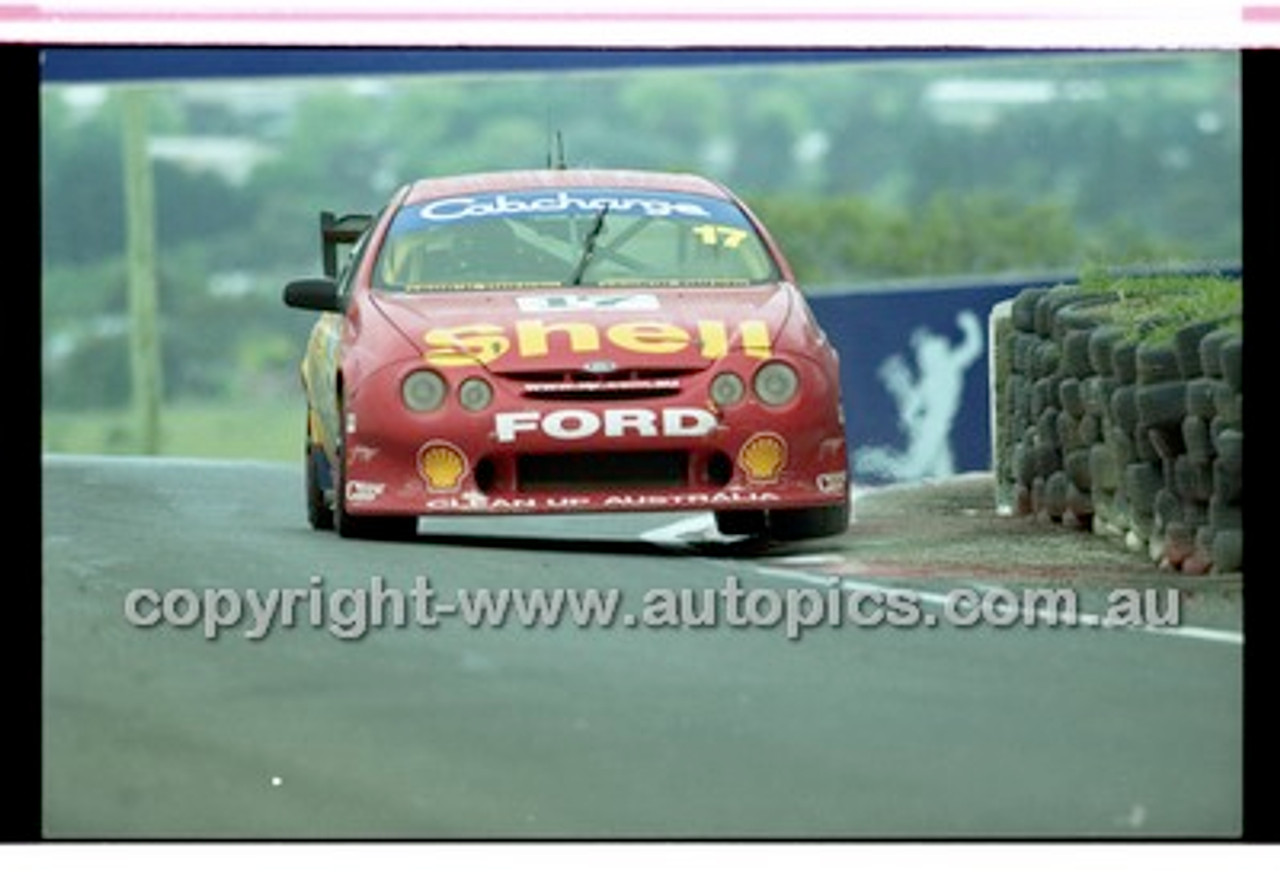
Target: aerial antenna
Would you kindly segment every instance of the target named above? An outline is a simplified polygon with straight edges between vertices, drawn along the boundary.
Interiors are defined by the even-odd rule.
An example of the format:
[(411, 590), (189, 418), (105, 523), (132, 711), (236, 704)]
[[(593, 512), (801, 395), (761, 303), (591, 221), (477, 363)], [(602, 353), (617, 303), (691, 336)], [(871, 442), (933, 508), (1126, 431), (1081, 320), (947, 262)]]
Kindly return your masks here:
[(567, 168), (562, 134), (560, 130), (556, 130), (555, 135), (554, 152), (549, 146), (547, 162), (548, 168), (552, 169), (563, 170)]

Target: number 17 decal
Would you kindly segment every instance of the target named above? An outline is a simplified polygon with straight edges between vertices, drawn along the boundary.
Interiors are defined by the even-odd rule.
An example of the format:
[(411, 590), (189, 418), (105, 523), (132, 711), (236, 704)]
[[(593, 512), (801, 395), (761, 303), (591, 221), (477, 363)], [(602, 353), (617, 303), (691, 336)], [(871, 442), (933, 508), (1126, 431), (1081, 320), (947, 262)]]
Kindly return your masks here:
[(692, 228), (692, 232), (697, 236), (704, 245), (711, 246), (719, 245), (732, 249), (736, 248), (748, 237), (748, 232), (744, 229), (720, 225), (703, 224)]

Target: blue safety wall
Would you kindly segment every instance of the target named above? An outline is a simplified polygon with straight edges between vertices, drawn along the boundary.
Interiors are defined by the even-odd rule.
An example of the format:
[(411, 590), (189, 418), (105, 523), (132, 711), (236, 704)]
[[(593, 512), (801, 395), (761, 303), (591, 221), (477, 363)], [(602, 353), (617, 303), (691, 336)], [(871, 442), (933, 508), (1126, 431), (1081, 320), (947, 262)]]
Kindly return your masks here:
[[(882, 377), (882, 367), (896, 360), (906, 369), (906, 379), (923, 402), (931, 382), (936, 389), (946, 381), (959, 387), (959, 399), (946, 436), (952, 460), (952, 473), (990, 468), (986, 319), (993, 305), (1032, 285), (1055, 285), (1066, 277), (995, 283), (970, 282), (948, 285), (921, 283), (912, 287), (811, 295), (813, 313), (841, 354), (842, 393), (854, 477), (861, 484), (920, 478), (947, 472), (936, 464), (907, 465), (914, 438), (911, 421), (903, 418), (902, 407)], [(960, 379), (936, 379), (920, 364), (919, 343), (924, 336), (935, 337), (935, 348), (941, 353), (943, 345), (958, 358), (965, 357), (966, 336), (956, 319), (967, 312), (976, 319), (981, 336), (980, 349), (964, 366), (953, 366)], [(865, 462), (868, 447), (897, 455), (901, 462), (897, 473), (872, 470), (859, 464), (859, 452)], [(945, 401), (934, 408), (947, 410), (950, 398), (939, 395)]]

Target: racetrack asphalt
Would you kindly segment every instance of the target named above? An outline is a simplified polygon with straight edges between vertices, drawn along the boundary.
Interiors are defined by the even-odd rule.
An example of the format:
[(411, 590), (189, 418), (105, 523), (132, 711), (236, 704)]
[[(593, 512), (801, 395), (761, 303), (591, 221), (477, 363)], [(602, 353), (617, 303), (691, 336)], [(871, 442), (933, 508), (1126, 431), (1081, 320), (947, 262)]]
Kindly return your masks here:
[[(1242, 831), (1243, 657), (1238, 579), (1167, 574), (1110, 540), (993, 514), (981, 475), (862, 494), (850, 533), (838, 539), (763, 550), (714, 537), (707, 516), (639, 515), (548, 518), (470, 518), (424, 523), (421, 537), (405, 542), (350, 541), (309, 530), (302, 515), (301, 469), (272, 463), (46, 456), (43, 462), (43, 828), (48, 838), (607, 838), (1104, 838), (1231, 837)], [(618, 588), (629, 601), (655, 588), (783, 588), (912, 590), (933, 600), (953, 589), (1079, 588), (1092, 606), (1114, 588), (1178, 588), (1182, 622), (1200, 632), (1040, 626), (816, 626), (792, 640), (776, 627), (471, 627), (458, 621), (373, 629), (353, 640), (304, 622), (250, 640), (242, 623), (206, 640), (199, 627), (135, 627), (124, 616), (131, 590), (302, 588), (409, 587), (422, 575), (436, 588)]]

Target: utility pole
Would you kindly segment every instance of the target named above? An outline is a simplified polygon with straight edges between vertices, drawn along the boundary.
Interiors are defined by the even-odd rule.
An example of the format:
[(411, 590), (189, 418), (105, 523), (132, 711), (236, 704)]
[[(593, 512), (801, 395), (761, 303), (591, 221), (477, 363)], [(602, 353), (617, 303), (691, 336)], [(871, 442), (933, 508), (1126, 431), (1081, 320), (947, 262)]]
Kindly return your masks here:
[(145, 454), (158, 454), (160, 439), (160, 411), (162, 396), (162, 366), (158, 328), (158, 313), (154, 183), (151, 163), (147, 148), (148, 119), (146, 87), (127, 88), (123, 97), (123, 149), (128, 297), (130, 320), (130, 358), (132, 397), (139, 450)]

